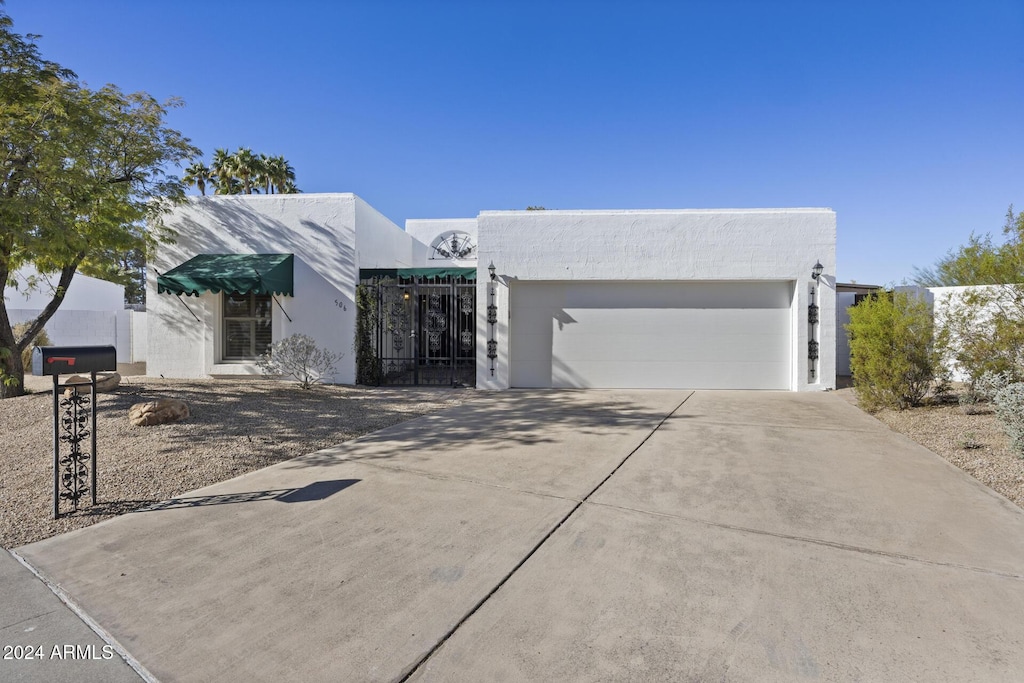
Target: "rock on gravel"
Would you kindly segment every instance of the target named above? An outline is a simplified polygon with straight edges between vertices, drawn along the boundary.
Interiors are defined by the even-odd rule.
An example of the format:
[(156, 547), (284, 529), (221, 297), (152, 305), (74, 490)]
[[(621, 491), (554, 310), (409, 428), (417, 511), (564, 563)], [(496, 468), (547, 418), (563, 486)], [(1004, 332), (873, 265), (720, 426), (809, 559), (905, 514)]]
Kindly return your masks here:
[[(0, 470), (0, 546), (12, 548), (101, 521), (263, 467), (346, 441), (363, 434), (462, 402), (475, 396), (473, 389), (402, 389), (319, 386), (307, 391), (286, 382), (205, 380), (182, 381), (129, 377), (115, 392), (97, 395), (98, 505), (92, 508), (86, 499), (78, 512), (52, 520), (52, 403), (49, 391), (0, 401), (0, 432), (4, 462)], [(183, 401), (193, 409), (189, 420), (142, 428), (130, 426), (127, 415), (131, 405), (167, 397)], [(64, 501), (62, 510), (70, 510), (70, 504)]]
[(190, 411), (188, 406), (183, 400), (162, 398), (157, 400), (140, 403), (131, 406), (128, 413), (129, 422), (134, 426), (151, 426), (174, 422), (190, 417)]

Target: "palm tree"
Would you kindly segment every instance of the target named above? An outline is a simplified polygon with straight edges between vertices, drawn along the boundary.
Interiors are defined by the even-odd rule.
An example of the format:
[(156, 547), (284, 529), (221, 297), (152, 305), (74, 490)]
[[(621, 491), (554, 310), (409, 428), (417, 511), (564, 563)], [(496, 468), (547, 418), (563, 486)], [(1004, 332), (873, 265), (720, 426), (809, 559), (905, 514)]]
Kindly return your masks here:
[(295, 174), (295, 170), (284, 157), (279, 155), (267, 158), (267, 168), (268, 192), (272, 192), (276, 189), (277, 193), (288, 193), (285, 188), (290, 184), (294, 192), (298, 189), (294, 188)]
[(257, 172), (254, 178), (254, 184), (267, 194), (272, 194), (272, 181), (270, 171), (270, 157), (264, 154), (258, 155)]
[(203, 162), (194, 162), (186, 168), (182, 180), (187, 185), (195, 185), (202, 195), (205, 196), (206, 182), (212, 180), (212, 172)]
[(216, 194), (233, 194), (237, 193), (237, 182), (233, 175), (232, 166), (231, 167), (233, 155), (229, 153), (226, 149), (215, 149), (211, 165), (211, 173), (212, 177), (216, 182)]
[(241, 182), (244, 194), (252, 194), (252, 178), (258, 174), (259, 158), (254, 154), (250, 148), (241, 148), (232, 155), (230, 166), (233, 175), (237, 177)]
[(196, 184), (204, 195), (206, 181), (215, 185), (215, 194), (251, 194), (263, 191), (269, 194), (278, 193), (287, 194), (301, 192), (295, 185), (295, 170), (283, 156), (256, 155), (250, 148), (240, 148), (232, 154), (225, 149), (215, 149), (210, 169), (201, 164), (193, 164), (196, 168), (194, 172), (202, 174), (203, 184), (199, 185), (192, 177), (193, 167), (186, 170), (185, 182)]

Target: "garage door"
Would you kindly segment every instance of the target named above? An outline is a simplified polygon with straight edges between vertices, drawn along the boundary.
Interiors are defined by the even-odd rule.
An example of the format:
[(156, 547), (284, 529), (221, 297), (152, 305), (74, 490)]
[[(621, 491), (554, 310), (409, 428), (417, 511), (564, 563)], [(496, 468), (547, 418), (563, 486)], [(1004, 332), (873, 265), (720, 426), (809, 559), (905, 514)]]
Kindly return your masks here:
[(513, 387), (598, 388), (790, 389), (791, 371), (791, 318), (793, 282), (511, 282), (510, 352), (511, 356), (511, 383)]

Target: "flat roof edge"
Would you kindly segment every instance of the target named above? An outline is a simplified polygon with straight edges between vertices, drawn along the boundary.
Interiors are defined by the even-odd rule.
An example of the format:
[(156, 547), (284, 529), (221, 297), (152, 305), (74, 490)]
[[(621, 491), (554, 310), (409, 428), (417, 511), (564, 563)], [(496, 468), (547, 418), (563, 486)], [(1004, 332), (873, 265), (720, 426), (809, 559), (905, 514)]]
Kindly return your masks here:
[(518, 215), (529, 214), (534, 215), (553, 214), (566, 215), (570, 214), (579, 215), (589, 215), (600, 214), (604, 215), (657, 214), (776, 214), (799, 213), (836, 213), (833, 209), (825, 207), (796, 207), (794, 208), (779, 208), (705, 209), (589, 209), (567, 210), (554, 209), (536, 210), (489, 210), (480, 212), (480, 216), (503, 215)]

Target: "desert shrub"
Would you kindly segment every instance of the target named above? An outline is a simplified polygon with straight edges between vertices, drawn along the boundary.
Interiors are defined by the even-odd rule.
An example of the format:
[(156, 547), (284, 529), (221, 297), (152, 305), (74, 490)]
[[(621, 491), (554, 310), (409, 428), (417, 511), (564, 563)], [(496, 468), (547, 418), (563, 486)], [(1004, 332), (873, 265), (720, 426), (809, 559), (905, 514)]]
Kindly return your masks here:
[[(31, 372), (32, 354), (34, 346), (49, 346), (53, 344), (48, 336), (44, 327), (22, 352), (22, 363), (27, 372)], [(13, 326), (12, 330), (16, 339), (20, 338), (28, 328), (30, 323), (19, 323)]]
[(1014, 382), (1024, 380), (1024, 285), (995, 285), (970, 289), (949, 298), (947, 307), (940, 323), (941, 332), (949, 339), (949, 356), (968, 378), (974, 386), (986, 372), (996, 375), (1009, 375)]
[(318, 347), (314, 339), (306, 335), (294, 334), (272, 345), (269, 353), (261, 357), (257, 362), (264, 376), (273, 377), (281, 376), (294, 378), (302, 389), (308, 389), (326, 377), (334, 374), (337, 364), (343, 356)]
[(998, 393), (1016, 380), (1010, 371), (994, 372), (987, 369), (979, 378), (975, 380), (971, 386), (971, 391), (984, 401), (993, 402)]
[(996, 394), (994, 401), (996, 408), (996, 414), (1003, 426), (1011, 441), (1011, 447), (1019, 456), (1024, 457), (1024, 383), (1013, 383), (1003, 389)]
[(851, 365), (855, 389), (862, 406), (869, 411), (889, 406), (901, 410), (922, 403), (941, 364), (941, 354), (936, 343), (934, 325), (930, 308), (924, 299), (904, 292), (888, 292), (868, 297), (850, 310), (850, 321), (846, 328), (850, 335)]
[(972, 431), (967, 431), (958, 438), (957, 446), (962, 450), (971, 450), (983, 448), (984, 444), (977, 440), (976, 434)]
[(958, 404), (962, 413), (966, 415), (972, 415), (981, 412), (981, 397), (970, 388), (958, 396)]

